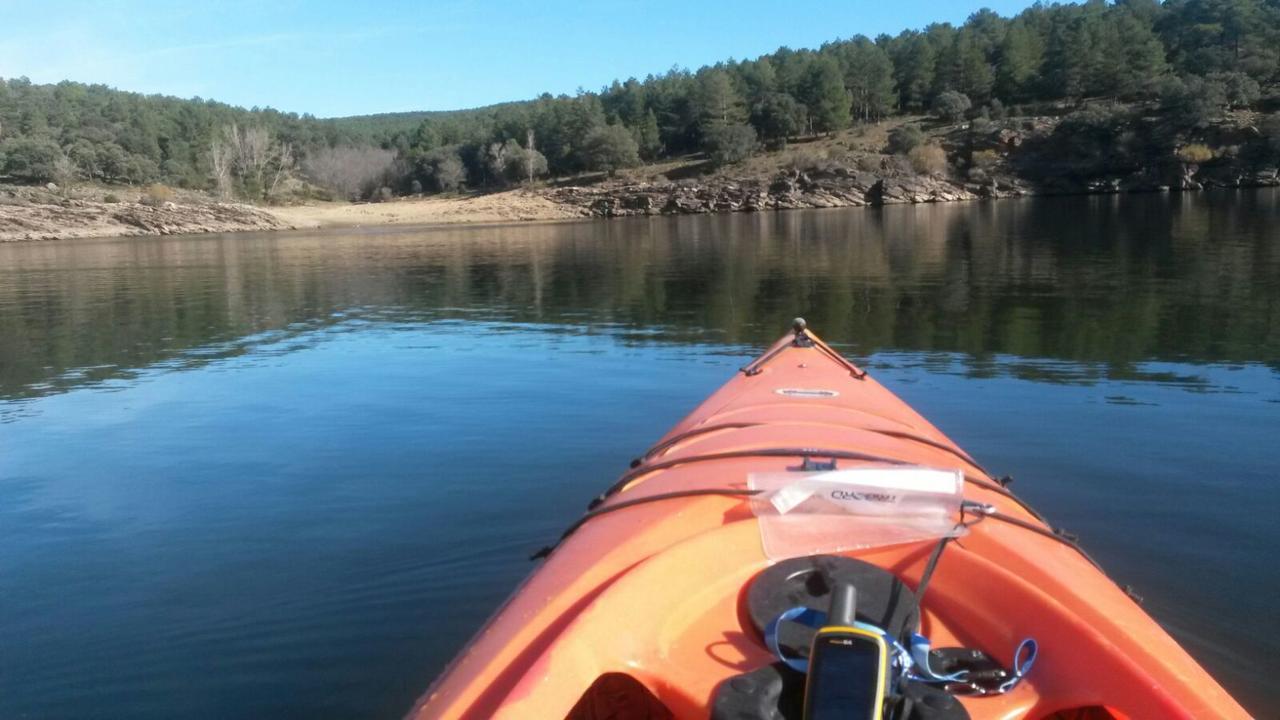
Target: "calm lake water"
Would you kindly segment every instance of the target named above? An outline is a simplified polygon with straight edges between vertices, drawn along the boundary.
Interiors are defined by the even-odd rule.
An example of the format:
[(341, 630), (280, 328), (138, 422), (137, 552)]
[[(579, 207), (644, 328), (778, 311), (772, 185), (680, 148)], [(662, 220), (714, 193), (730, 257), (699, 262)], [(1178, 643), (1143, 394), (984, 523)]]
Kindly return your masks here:
[(1081, 542), (1254, 711), (1280, 705), (1273, 676), (1280, 668), (1280, 486), (1280, 192), (1065, 199), (501, 227), (97, 240), (0, 246), (0, 718), (398, 717), (532, 565), (526, 555), (555, 537), (627, 463), (800, 315), (994, 470), (1014, 474), (1017, 490)]

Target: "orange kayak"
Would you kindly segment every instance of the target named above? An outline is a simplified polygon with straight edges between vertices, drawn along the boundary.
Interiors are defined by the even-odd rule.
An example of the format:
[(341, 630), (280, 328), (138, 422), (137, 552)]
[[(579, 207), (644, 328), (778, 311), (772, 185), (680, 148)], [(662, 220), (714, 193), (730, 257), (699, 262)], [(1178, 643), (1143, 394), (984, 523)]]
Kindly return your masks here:
[[(901, 718), (1247, 718), (1237, 702), (1066, 535), (1058, 533), (947, 437), (887, 389), (827, 346), (798, 320), (796, 327), (694, 410), (602, 495), (446, 670), (412, 711), (413, 718), (598, 719), (609, 718), (795, 718), (805, 677), (784, 666), (778, 650), (804, 656), (804, 639), (786, 645), (778, 638), (812, 632), (775, 615), (791, 606), (821, 608), (837, 575), (859, 584), (858, 620), (928, 638), (939, 663), (949, 648), (965, 678), (1021, 679), (1014, 683), (934, 682), (896, 710)], [(925, 469), (934, 476), (955, 477), (959, 514), (948, 518), (948, 533), (896, 532), (894, 516), (788, 515), (798, 481), (819, 480), (808, 493), (864, 478), (896, 479)], [(1035, 663), (1019, 678), (1020, 641), (1034, 637)]]

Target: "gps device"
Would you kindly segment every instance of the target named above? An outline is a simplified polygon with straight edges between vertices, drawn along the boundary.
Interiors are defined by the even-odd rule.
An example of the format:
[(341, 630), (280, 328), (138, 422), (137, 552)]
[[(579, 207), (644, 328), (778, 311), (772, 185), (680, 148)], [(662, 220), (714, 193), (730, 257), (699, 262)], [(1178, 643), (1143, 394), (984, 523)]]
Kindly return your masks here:
[(888, 647), (881, 634), (855, 625), (856, 591), (852, 585), (841, 585), (834, 588), (827, 625), (819, 629), (813, 640), (808, 661), (803, 718), (807, 720), (882, 720), (885, 699)]

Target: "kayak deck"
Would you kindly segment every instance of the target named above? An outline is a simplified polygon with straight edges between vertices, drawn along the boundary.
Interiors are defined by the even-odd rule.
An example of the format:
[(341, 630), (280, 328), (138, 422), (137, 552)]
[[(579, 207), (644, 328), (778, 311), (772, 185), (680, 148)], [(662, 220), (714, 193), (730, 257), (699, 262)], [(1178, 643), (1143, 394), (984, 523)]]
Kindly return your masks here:
[[(945, 435), (875, 380), (834, 353), (807, 330), (797, 329), (748, 366), (671, 430), (532, 574), (456, 659), (413, 711), (416, 718), (564, 718), (598, 677), (619, 672), (637, 680), (676, 717), (705, 718), (721, 682), (776, 661), (745, 614), (745, 587), (777, 558), (767, 557), (746, 484), (750, 473), (794, 471), (804, 458), (837, 459), (840, 469), (895, 463), (963, 471), (966, 500), (983, 504), (1008, 521), (975, 518), (966, 535), (953, 541), (936, 568), (921, 608), (921, 630), (935, 645), (979, 648), (1008, 667), (1020, 639), (1034, 636), (1041, 650), (1033, 672), (1008, 694), (960, 699), (971, 718), (1047, 717), (1080, 708), (1097, 709), (1098, 717), (1248, 717), (1237, 703), (1159, 626), (1079, 550), (1064, 542)], [(914, 589), (937, 542), (928, 540), (840, 553), (886, 569)]]

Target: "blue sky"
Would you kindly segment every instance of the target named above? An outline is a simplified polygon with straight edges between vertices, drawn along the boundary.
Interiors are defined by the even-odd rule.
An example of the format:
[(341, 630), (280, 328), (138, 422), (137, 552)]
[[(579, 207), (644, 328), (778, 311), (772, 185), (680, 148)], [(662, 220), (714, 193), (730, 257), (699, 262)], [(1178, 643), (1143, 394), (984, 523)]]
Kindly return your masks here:
[(0, 77), (29, 76), (34, 82), (78, 81), (102, 83), (133, 91), (211, 98), (244, 106), (267, 106), (325, 116), (428, 109), (453, 109), (531, 97), (543, 92), (572, 93), (579, 87), (595, 90), (614, 79), (662, 72), (676, 64), (691, 68), (731, 57), (754, 57), (783, 45), (801, 48), (860, 33), (872, 36), (938, 21), (962, 22), (973, 11), (986, 6), (1008, 16), (1030, 2), (949, 2), (841, 0), (699, 2), (695, 0), (627, 0), (515, 2), (334, 2), (327, 0), (229, 0), (201, 3), (176, 0), (56, 1), (0, 0)]

